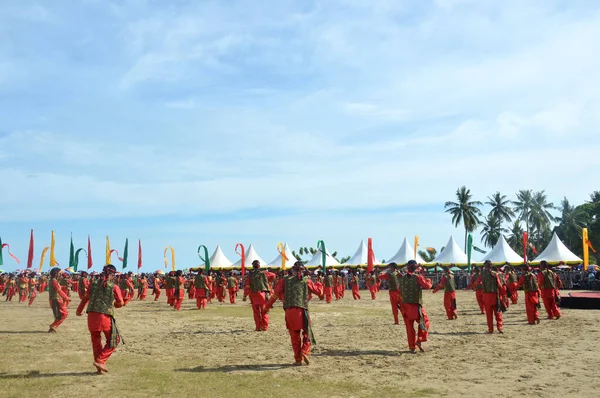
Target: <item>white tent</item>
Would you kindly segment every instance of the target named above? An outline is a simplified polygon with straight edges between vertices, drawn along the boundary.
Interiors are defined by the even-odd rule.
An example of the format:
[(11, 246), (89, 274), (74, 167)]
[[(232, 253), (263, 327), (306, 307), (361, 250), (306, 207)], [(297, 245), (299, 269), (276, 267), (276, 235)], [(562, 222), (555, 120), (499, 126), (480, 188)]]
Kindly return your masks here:
[[(288, 259), (286, 262), (286, 268), (289, 267), (293, 266), (293, 264), (298, 260), (293, 256), (292, 251), (286, 242), (284, 245), (284, 251)], [(267, 264), (268, 267), (275, 268), (280, 268), (282, 264), (282, 255), (280, 252), (277, 257), (272, 261)]]
[[(368, 260), (368, 250), (367, 246), (362, 239), (357, 250), (355, 253), (344, 265), (352, 265), (354, 266), (359, 265), (363, 265), (367, 264)], [(381, 264), (375, 257), (374, 264)]]
[(431, 263), (438, 263), (442, 265), (447, 265), (452, 264), (459, 265), (466, 265), (468, 262), (467, 256), (464, 252), (458, 245), (452, 236), (451, 236), (448, 242), (440, 254)]
[[(261, 267), (266, 265), (267, 264), (258, 254), (254, 248), (252, 244), (250, 244), (250, 246), (246, 249), (245, 254), (245, 266), (249, 269), (253, 266), (251, 265), (254, 260), (258, 260), (260, 262), (261, 266)], [(234, 265), (234, 267), (239, 268), (241, 267), (241, 257)]]
[[(218, 244), (213, 254), (211, 255), (210, 260), (211, 269), (233, 269), (233, 263), (226, 257), (221, 248)], [(204, 267), (203, 263), (200, 267)]]
[(576, 264), (584, 262), (574, 254), (564, 245), (555, 232), (552, 237), (551, 241), (545, 249), (539, 256), (535, 258), (534, 263), (538, 263), (543, 260), (547, 261), (549, 263), (558, 263), (560, 262)]
[[(322, 266), (322, 253), (319, 249), (317, 251), (313, 257), (304, 265), (307, 267), (311, 267), (313, 268)], [(339, 266), (340, 264), (335, 258), (331, 256), (327, 249), (326, 252), (326, 266)]]
[(504, 264), (508, 262), (513, 265), (523, 264), (523, 258), (514, 251), (509, 245), (502, 234), (499, 240), (490, 252), (485, 255), (482, 259), (481, 262), (488, 260), (495, 264)]
[(418, 253), (415, 259), (414, 256), (414, 249), (405, 237), (404, 240), (400, 248), (392, 258), (387, 261), (388, 264), (394, 262), (400, 265), (406, 264), (409, 260), (413, 260), (417, 261), (417, 263), (421, 264), (425, 264), (426, 262)]

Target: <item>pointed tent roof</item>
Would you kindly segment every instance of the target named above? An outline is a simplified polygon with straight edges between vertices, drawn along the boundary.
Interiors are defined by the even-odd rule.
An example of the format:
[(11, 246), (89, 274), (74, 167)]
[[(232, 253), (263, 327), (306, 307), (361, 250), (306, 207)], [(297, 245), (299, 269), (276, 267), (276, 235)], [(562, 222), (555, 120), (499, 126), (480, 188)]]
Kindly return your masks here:
[[(355, 253), (348, 261), (343, 264), (345, 265), (363, 265), (367, 264), (368, 260), (368, 248), (363, 239), (360, 243), (358, 248)], [(374, 264), (381, 264), (375, 257)]]
[(504, 236), (502, 234), (499, 240), (490, 252), (485, 255), (480, 262), (484, 262), (489, 259), (493, 264), (504, 264), (508, 262), (509, 264), (514, 265), (523, 264), (523, 258), (514, 251), (507, 242)]
[[(284, 245), (284, 250), (288, 260), (286, 264), (286, 268), (291, 266), (296, 262), (296, 258), (293, 256), (292, 251), (286, 242)], [(282, 256), (280, 252), (277, 257), (274, 260), (267, 264), (268, 267), (275, 268), (275, 267), (280, 268), (282, 263)]]
[[(322, 254), (320, 250), (317, 250), (317, 251), (313, 257), (304, 265), (307, 267), (315, 268), (321, 266), (322, 266)], [(340, 264), (335, 258), (331, 256), (328, 250), (326, 250), (326, 266), (339, 266)]]
[[(233, 269), (233, 263), (226, 257), (221, 248), (220, 245), (217, 245), (215, 250), (210, 258), (211, 269)], [(204, 267), (204, 262), (200, 267)]]
[(452, 264), (459, 265), (466, 265), (468, 262), (467, 256), (464, 252), (458, 245), (451, 235), (448, 242), (440, 254), (431, 263), (438, 263), (442, 265), (447, 265)]
[(567, 264), (578, 264), (584, 262), (569, 250), (557, 236), (556, 232), (554, 232), (551, 241), (545, 249), (532, 263), (538, 263), (543, 260), (547, 261), (549, 263), (558, 263), (562, 261)]
[(410, 260), (414, 260), (421, 264), (425, 264), (427, 262), (417, 253), (416, 259), (414, 256), (414, 249), (408, 241), (406, 237), (405, 237), (402, 244), (400, 248), (392, 258), (387, 261), (388, 264), (394, 262), (401, 265), (406, 263)]
[[(265, 266), (267, 264), (258, 254), (254, 248), (255, 247), (251, 244), (250, 244), (245, 253), (245, 266), (249, 268), (251, 267), (251, 263), (255, 260), (257, 260), (260, 262), (261, 266)], [(241, 267), (241, 258), (234, 264), (232, 265), (235, 267)]]

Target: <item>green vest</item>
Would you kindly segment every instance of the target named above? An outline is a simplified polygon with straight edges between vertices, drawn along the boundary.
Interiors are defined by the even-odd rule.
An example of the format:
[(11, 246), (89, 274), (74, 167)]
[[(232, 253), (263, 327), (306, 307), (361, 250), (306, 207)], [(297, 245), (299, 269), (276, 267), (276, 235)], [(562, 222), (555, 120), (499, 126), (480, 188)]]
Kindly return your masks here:
[(537, 278), (530, 272), (526, 272), (528, 273), (523, 274), (524, 280), (523, 288), (526, 293), (529, 292), (533, 292), (538, 291), (538, 289)]
[(206, 287), (205, 279), (204, 275), (198, 274), (195, 278), (195, 288), (198, 289), (203, 289), (207, 290), (207, 285)]
[(545, 270), (541, 272), (544, 278), (544, 282), (542, 288), (547, 289), (555, 289), (555, 275), (553, 271), (549, 270)]
[(399, 289), (399, 280), (400, 276), (398, 271), (392, 271), (394, 272), (389, 272), (389, 274), (388, 287), (389, 291), (398, 291)]
[(48, 286), (49, 284), (49, 300), (57, 300), (59, 299), (59, 295), (57, 291), (53, 286), (53, 281), (57, 279), (55, 278), (50, 278), (49, 281)]
[(510, 271), (508, 274), (508, 283), (517, 283), (518, 281), (517, 276), (514, 271)]
[(227, 277), (227, 284), (228, 288), (235, 288), (237, 285), (237, 279), (233, 277), (229, 277), (228, 279)]
[(181, 284), (180, 277), (174, 277), (173, 280), (173, 287), (175, 290), (179, 290), (184, 288), (185, 287)]
[(496, 272), (491, 271), (483, 270), (481, 275), (482, 279), (483, 291), (485, 293), (497, 293), (498, 291), (497, 276)]
[(114, 316), (114, 283), (108, 281), (105, 288), (103, 279), (99, 279), (90, 284), (90, 299), (87, 310), (88, 313), (93, 312), (100, 313), (111, 316)]
[(418, 284), (416, 275), (411, 275), (407, 274), (399, 279), (400, 290), (403, 303), (412, 304), (422, 304), (422, 287)]
[(332, 275), (326, 275), (324, 281), (324, 286), (328, 287), (332, 287), (333, 283), (333, 279)]
[(119, 281), (119, 286), (122, 291), (123, 292), (127, 292), (129, 288), (125, 279), (123, 279)]
[(79, 279), (78, 284), (78, 290), (81, 294), (85, 294), (85, 289), (84, 285), (85, 277), (84, 279), (83, 277)]
[(359, 286), (359, 277), (356, 275), (352, 277), (353, 279), (353, 284), (357, 286), (358, 288)]
[(250, 273), (250, 284), (251, 292), (255, 293), (258, 292), (269, 292), (270, 290), (268, 286), (268, 281), (266, 276), (264, 272), (259, 270), (251, 270)]
[(170, 289), (174, 288), (174, 282), (173, 277), (169, 276), (166, 276), (165, 279), (165, 287), (166, 289)]
[(293, 307), (297, 307), (305, 309), (308, 309), (308, 298), (309, 294), (308, 287), (308, 277), (303, 277), (301, 280), (294, 276), (285, 276), (285, 282), (284, 299), (283, 308), (285, 309)]
[(450, 274), (447, 274), (446, 276), (445, 274), (446, 280), (444, 288), (445, 293), (448, 293), (455, 292), (456, 288), (455, 286), (455, 282), (454, 275)]

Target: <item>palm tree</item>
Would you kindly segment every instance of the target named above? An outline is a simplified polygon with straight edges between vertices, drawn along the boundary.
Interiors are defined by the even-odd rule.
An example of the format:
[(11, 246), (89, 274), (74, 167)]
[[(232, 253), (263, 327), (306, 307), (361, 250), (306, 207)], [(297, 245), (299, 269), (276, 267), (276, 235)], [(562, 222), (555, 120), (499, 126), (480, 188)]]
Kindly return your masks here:
[(568, 246), (572, 248), (577, 246), (576, 242), (580, 241), (582, 228), (586, 226), (589, 220), (589, 216), (582, 206), (577, 206), (579, 207), (571, 206), (567, 198), (565, 196), (562, 201), (559, 209), (561, 212), (561, 216), (557, 217), (556, 220), (559, 224), (556, 228), (556, 230), (566, 242)]
[(507, 240), (511, 248), (521, 255), (523, 254), (523, 246), (522, 242), (523, 232), (524, 232), (522, 228), (519, 220), (517, 218), (512, 226), (509, 232), (510, 233)]
[(533, 197), (532, 190), (520, 190), (516, 196), (518, 201), (513, 201), (513, 205), (515, 206), (514, 211), (519, 214), (519, 220), (524, 221), (526, 225), (525, 232), (529, 232), (529, 225), (530, 215), (532, 210), (533, 204)]
[(492, 247), (497, 243), (501, 235), (505, 230), (501, 225), (501, 220), (495, 216), (491, 212), (482, 224), (483, 228), (481, 229), (482, 235), (482, 240), (485, 246)]
[(506, 195), (502, 195), (500, 192), (496, 192), (493, 196), (488, 196), (488, 200), (486, 204), (491, 206), (492, 208), (489, 215), (492, 215), (501, 222), (505, 221), (510, 223), (515, 216), (514, 211), (509, 207), (510, 201)]
[(452, 215), (452, 222), (456, 228), (459, 224), (463, 223), (465, 230), (465, 250), (466, 252), (467, 240), (467, 233), (474, 231), (480, 222), (478, 216), (481, 216), (481, 212), (479, 208), (483, 204), (479, 201), (472, 201), (472, 196), (469, 189), (467, 189), (465, 185), (456, 190), (457, 203), (449, 201), (445, 203), (445, 211)]
[(437, 255), (437, 251), (435, 248), (429, 247), (425, 249), (427, 250), (419, 250), (418, 253), (421, 257), (424, 260), (428, 263), (432, 262), (436, 257)]
[(551, 236), (550, 226), (552, 221), (555, 221), (555, 217), (548, 211), (556, 208), (552, 203), (547, 203), (547, 196), (543, 190), (535, 193), (532, 195), (533, 203), (530, 214), (530, 224), (533, 230), (532, 236), (539, 247), (543, 246), (548, 243)]

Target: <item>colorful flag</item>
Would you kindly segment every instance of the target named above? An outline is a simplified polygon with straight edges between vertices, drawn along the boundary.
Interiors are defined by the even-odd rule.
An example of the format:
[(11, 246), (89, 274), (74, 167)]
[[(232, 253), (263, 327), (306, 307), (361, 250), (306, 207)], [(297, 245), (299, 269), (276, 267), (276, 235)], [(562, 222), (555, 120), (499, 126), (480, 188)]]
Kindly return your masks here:
[(56, 259), (55, 254), (55, 234), (53, 230), (52, 229), (51, 237), (50, 256), (50, 267), (54, 267), (59, 264)]
[(34, 237), (33, 230), (32, 228), (30, 235), (30, 240), (28, 254), (28, 258), (27, 267), (28, 269), (32, 268), (34, 256)]
[(92, 257), (91, 244), (90, 237), (88, 234), (88, 248), (87, 253), (88, 261), (87, 268), (90, 269), (91, 269), (93, 265)]
[[(245, 275), (245, 249), (242, 243), (237, 243), (235, 247), (235, 252), (239, 255), (241, 256), (241, 267), (242, 279)], [(241, 252), (238, 252), (238, 247), (242, 248), (241, 249)]]
[(126, 238), (126, 242), (125, 245), (123, 258), (122, 262), (123, 264), (122, 268), (124, 269), (127, 267), (128, 255), (128, 238)]
[(138, 240), (138, 271), (142, 266), (142, 251), (141, 240)]

